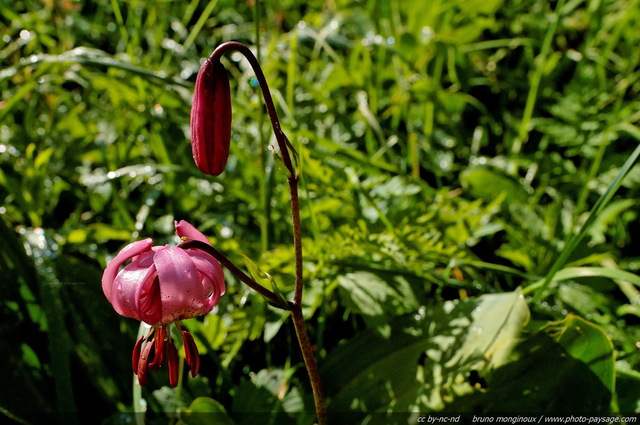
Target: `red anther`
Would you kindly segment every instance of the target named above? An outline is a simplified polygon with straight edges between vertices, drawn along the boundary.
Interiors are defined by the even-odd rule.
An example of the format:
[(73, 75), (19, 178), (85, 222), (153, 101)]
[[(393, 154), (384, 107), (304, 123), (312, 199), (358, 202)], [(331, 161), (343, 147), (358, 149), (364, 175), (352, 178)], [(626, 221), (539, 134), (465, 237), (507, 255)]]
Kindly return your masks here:
[(224, 170), (228, 159), (231, 136), (232, 113), (229, 82), (226, 70), (219, 60), (207, 60), (201, 67), (197, 76), (191, 113), (191, 123), (192, 153), (198, 169), (204, 173), (214, 176), (221, 174)]
[(145, 386), (147, 378), (147, 374), (149, 362), (148, 362), (152, 348), (154, 348), (154, 344), (148, 341), (142, 349), (139, 361), (137, 375), (140, 386)]
[(179, 368), (179, 360), (177, 350), (175, 346), (171, 340), (166, 346), (168, 362), (169, 382), (171, 387), (174, 388), (178, 385)]
[(187, 331), (182, 331), (183, 342), (185, 351), (185, 356), (187, 364), (190, 366), (191, 372), (191, 376), (194, 377), (198, 374), (200, 366), (200, 359), (198, 350), (194, 340), (191, 334)]
[(149, 369), (153, 371), (159, 370), (162, 364), (165, 360), (165, 336), (166, 334), (163, 326), (159, 326), (154, 337), (154, 343), (155, 347), (154, 352), (154, 357), (153, 361), (149, 365)]
[(190, 349), (187, 334), (190, 338), (191, 337), (190, 333), (186, 331), (182, 331), (181, 333), (182, 335), (183, 345), (185, 353), (185, 359), (186, 362), (190, 367), (191, 363), (191, 353)]
[(134, 347), (132, 355), (132, 366), (133, 372), (137, 374), (142, 344), (144, 340), (144, 337), (139, 338), (134, 346)]

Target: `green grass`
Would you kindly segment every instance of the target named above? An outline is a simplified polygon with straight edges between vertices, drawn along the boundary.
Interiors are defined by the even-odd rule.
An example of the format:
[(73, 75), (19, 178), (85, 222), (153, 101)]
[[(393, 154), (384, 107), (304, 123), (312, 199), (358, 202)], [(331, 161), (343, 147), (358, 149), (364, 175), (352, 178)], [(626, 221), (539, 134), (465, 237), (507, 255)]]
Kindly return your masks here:
[[(273, 142), (251, 69), (232, 55), (222, 59), (230, 75), (233, 109), (233, 138), (227, 171), (215, 179), (199, 173), (192, 161), (188, 132), (193, 83), (202, 60), (222, 41), (241, 40), (256, 52), (269, 82), (284, 131), (299, 154), (305, 265), (305, 312), (325, 385), (329, 412), (356, 413), (376, 423), (406, 423), (408, 415), (386, 417), (388, 412), (469, 411), (480, 413), (502, 411), (609, 414), (640, 412), (640, 342), (639, 225), (640, 168), (636, 163), (640, 141), (640, 14), (637, 1), (468, 1), (254, 2), (207, 1), (104, 1), (90, 2), (0, 2), (0, 305), (2, 314), (0, 412), (23, 423), (45, 423), (48, 413), (66, 421), (122, 423), (120, 413), (134, 411), (130, 359), (139, 324), (116, 315), (99, 288), (102, 269), (125, 243), (150, 236), (159, 243), (174, 243), (173, 220), (187, 219), (210, 237), (216, 248), (242, 267), (244, 254), (272, 276), (287, 296), (293, 289), (294, 264), (286, 173), (266, 145)], [(149, 423), (176, 423), (179, 410), (185, 423), (198, 422), (189, 412), (210, 411), (239, 425), (251, 422), (245, 411), (272, 412), (271, 423), (312, 424), (311, 392), (289, 318), (228, 274), (226, 294), (213, 314), (186, 322), (203, 352), (202, 377), (185, 380), (177, 392), (170, 391), (164, 371), (154, 373), (142, 393)], [(486, 339), (475, 335), (501, 322), (509, 332)], [(531, 395), (505, 405), (505, 396), (519, 392)], [(567, 375), (555, 376), (540, 365), (554, 364)], [(484, 390), (468, 380), (477, 373), (486, 383)], [(499, 340), (505, 343), (498, 357), (491, 347)], [(491, 314), (473, 312), (491, 305)]]

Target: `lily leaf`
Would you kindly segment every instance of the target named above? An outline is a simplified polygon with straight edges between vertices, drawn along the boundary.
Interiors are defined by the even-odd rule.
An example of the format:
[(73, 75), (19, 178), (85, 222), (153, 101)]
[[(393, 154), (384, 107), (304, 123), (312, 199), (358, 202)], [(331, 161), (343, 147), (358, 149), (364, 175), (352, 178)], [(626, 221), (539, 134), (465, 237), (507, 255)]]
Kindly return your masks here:
[(241, 255), (251, 277), (259, 284), (265, 288), (273, 292), (278, 298), (281, 302), (281, 305), (286, 305), (287, 301), (272, 276), (268, 273), (262, 271), (251, 259), (244, 255)]
[(529, 310), (519, 291), (507, 293), (484, 295), (476, 298), (429, 307), (422, 307), (414, 314), (401, 316), (390, 323), (390, 331), (388, 339), (371, 329), (362, 333), (331, 352), (325, 361), (321, 371), (327, 394), (331, 397), (330, 409), (335, 412), (361, 411), (370, 412), (382, 409), (386, 411), (433, 410), (442, 409), (447, 401), (459, 394), (474, 390), (466, 380), (471, 371), (497, 367), (506, 362), (518, 339), (519, 333), (529, 318)]
[(545, 329), (572, 357), (585, 363), (609, 391), (613, 391), (615, 379), (615, 363), (612, 342), (600, 327), (580, 317), (570, 314), (563, 320), (549, 324)]

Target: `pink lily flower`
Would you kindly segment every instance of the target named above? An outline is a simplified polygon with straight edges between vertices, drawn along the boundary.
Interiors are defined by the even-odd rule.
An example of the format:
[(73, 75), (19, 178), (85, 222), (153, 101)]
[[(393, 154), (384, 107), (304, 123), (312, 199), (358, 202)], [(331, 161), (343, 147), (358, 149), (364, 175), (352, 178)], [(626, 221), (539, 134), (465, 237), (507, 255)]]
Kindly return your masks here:
[[(148, 335), (139, 339), (134, 347), (132, 365), (141, 386), (145, 385), (147, 370), (159, 369), (166, 358), (168, 362), (170, 385), (175, 388), (178, 378), (178, 361), (177, 350), (170, 335), (169, 325), (174, 322), (181, 333), (187, 361), (193, 377), (197, 375), (200, 363), (197, 347), (190, 333), (181, 330), (178, 321), (207, 314), (216, 306), (225, 288), (222, 268), (216, 259), (201, 250), (166, 246), (152, 246), (153, 241), (149, 238), (126, 245), (105, 268), (102, 279), (102, 288), (106, 297), (118, 314), (142, 321), (153, 327)], [(209, 244), (207, 238), (185, 220), (175, 223), (177, 235), (183, 238), (193, 239)]]

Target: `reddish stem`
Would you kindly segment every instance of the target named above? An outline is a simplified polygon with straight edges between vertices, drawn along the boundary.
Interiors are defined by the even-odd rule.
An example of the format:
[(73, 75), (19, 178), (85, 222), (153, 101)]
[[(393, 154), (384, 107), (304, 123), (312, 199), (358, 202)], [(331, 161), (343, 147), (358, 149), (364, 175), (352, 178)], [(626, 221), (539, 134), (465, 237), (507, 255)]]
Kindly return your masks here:
[[(238, 51), (247, 59), (253, 69), (261, 89), (271, 123), (282, 157), (285, 166), (289, 172), (288, 182), (291, 198), (295, 263), (295, 283), (294, 300), (284, 307), (274, 294), (254, 281), (240, 270), (215, 249), (203, 243), (188, 246), (196, 247), (210, 253), (242, 281), (270, 300), (275, 305), (291, 311), (295, 331), (302, 353), (305, 365), (310, 379), (319, 425), (328, 425), (320, 377), (308, 334), (302, 311), (303, 281), (303, 261), (300, 210), (298, 191), (299, 172), (295, 169), (291, 159), (290, 150), (295, 156), (295, 150), (281, 129), (276, 110), (264, 75), (258, 61), (249, 48), (242, 43), (231, 41), (218, 46), (210, 56), (209, 61), (219, 61), (223, 54), (230, 51)], [(188, 241), (184, 246), (195, 241)]]

